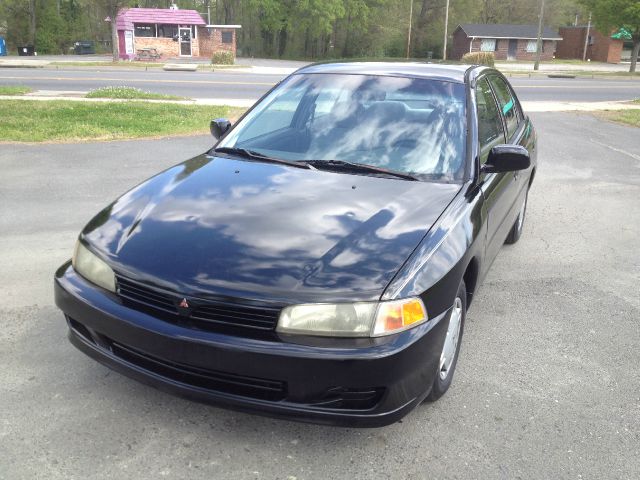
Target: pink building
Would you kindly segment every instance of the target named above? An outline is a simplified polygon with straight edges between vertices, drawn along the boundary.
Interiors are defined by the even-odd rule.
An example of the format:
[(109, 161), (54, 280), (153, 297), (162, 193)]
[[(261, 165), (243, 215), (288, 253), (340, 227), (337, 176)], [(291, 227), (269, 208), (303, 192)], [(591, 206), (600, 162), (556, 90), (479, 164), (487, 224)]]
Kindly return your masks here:
[(239, 25), (207, 25), (198, 12), (193, 10), (142, 8), (129, 8), (120, 10), (116, 19), (119, 44), (119, 54), (121, 59), (133, 60), (137, 57), (143, 58), (156, 53), (162, 58), (181, 57), (210, 57), (214, 51), (223, 50), (232, 51), (235, 57), (236, 47), (236, 36), (235, 32)]

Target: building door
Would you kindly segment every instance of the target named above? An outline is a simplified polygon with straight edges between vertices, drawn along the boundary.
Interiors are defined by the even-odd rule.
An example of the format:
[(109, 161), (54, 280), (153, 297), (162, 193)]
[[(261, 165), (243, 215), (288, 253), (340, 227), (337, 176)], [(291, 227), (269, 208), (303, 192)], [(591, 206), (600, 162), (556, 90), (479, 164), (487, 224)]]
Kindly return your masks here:
[(507, 59), (510, 60), (516, 60), (517, 52), (517, 48), (518, 40), (516, 39), (510, 39), (509, 42)]
[(191, 28), (179, 28), (180, 50), (180, 56), (192, 56), (192, 45), (191, 32)]

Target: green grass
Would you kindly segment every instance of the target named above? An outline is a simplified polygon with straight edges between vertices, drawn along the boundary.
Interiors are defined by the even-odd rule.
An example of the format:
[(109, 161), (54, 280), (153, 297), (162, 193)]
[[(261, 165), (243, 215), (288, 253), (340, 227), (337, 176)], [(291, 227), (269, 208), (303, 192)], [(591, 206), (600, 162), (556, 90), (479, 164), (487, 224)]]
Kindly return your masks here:
[[(61, 68), (66, 67), (83, 67), (130, 68), (134, 69), (145, 68), (156, 68), (161, 69), (167, 63), (177, 63), (174, 61), (164, 59), (156, 62), (122, 61), (118, 62), (104, 61), (55, 61), (50, 63), (49, 66)], [(213, 66), (217, 69), (231, 69), (246, 68), (246, 65), (222, 65), (198, 64), (198, 70), (207, 71), (211, 71)]]
[(583, 61), (580, 59), (564, 59), (556, 58), (552, 60), (541, 61), (541, 63), (550, 64), (563, 64), (584, 65), (610, 65), (606, 62), (592, 61)]
[(0, 95), (8, 95), (12, 96), (23, 95), (32, 92), (32, 90), (30, 87), (18, 85), (0, 85)]
[[(614, 122), (632, 126), (636, 127), (640, 127), (640, 109), (631, 109), (629, 110), (624, 110), (608, 111), (602, 112), (602, 117), (606, 119)], [(640, 103), (640, 102), (636, 101), (636, 103)]]
[(86, 94), (86, 98), (99, 98), (122, 99), (144, 99), (167, 100), (185, 100), (187, 98), (178, 96), (161, 94), (144, 91), (133, 87), (105, 87), (103, 88), (95, 89)]
[(0, 117), (2, 121), (2, 141), (24, 142), (110, 140), (179, 135), (201, 134), (209, 131), (210, 119), (224, 117), (234, 120), (238, 118), (244, 109), (221, 106), (203, 106), (162, 103), (134, 102), (90, 102), (56, 101), (0, 100)]
[[(590, 62), (579, 59), (562, 59), (557, 58), (550, 60), (541, 60), (539, 64), (561, 64), (584, 65), (609, 65), (605, 62), (600, 62), (592, 61)], [(497, 60), (498, 63), (523, 64), (533, 64), (535, 60)]]
[(161, 68), (165, 64), (162, 62), (141, 62), (135, 61), (131, 62), (127, 61), (114, 62), (110, 61), (54, 61), (49, 64), (55, 66), (74, 66), (105, 67), (121, 67), (144, 68), (152, 67), (155, 68)]

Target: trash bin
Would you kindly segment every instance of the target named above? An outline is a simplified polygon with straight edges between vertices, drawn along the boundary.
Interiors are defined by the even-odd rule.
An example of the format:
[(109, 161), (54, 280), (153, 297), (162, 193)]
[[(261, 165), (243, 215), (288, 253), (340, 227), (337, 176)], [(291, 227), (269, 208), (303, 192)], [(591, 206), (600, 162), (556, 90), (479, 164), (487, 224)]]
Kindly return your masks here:
[(95, 44), (91, 41), (77, 41), (74, 46), (74, 53), (77, 55), (91, 54), (95, 54)]
[(20, 56), (33, 56), (35, 55), (35, 51), (34, 46), (30, 45), (31, 46), (22, 46), (18, 48), (19, 57)]
[(427, 59), (431, 60), (432, 58), (433, 60), (433, 51), (427, 51)]
[(7, 55), (6, 44), (5, 39), (2, 37), (0, 37), (0, 56), (5, 56)]

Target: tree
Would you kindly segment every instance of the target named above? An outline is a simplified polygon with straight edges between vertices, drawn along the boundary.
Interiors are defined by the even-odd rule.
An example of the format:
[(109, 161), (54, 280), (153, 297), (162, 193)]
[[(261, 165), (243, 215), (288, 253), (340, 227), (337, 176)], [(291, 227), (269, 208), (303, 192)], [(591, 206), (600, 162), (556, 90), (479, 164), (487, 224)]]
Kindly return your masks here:
[(106, 13), (111, 19), (111, 35), (112, 49), (113, 61), (116, 62), (119, 60), (119, 46), (116, 19), (118, 11), (124, 7), (129, 5), (129, 0), (99, 0), (98, 2), (104, 9)]
[(36, 8), (37, 8), (36, 4), (36, 0), (29, 0), (28, 4), (29, 18), (29, 40), (31, 45), (35, 45), (36, 33)]
[(5, 0), (0, 2), (0, 25), (4, 30), (3, 34), (6, 38), (8, 44), (14, 47), (24, 46), (29, 44), (33, 45), (35, 34), (31, 35), (32, 25), (31, 19), (35, 12), (31, 4), (31, 0)]
[(597, 28), (604, 34), (609, 33), (622, 27), (629, 31), (632, 36), (633, 46), (631, 60), (630, 72), (635, 72), (640, 48), (640, 1), (636, 0), (581, 0), (581, 3), (593, 13), (594, 22)]
[[(209, 4), (212, 24), (230, 23), (243, 25), (238, 32), (238, 46), (242, 55), (293, 58), (378, 57), (405, 57), (410, 0), (215, 0), (73, 0), (0, 0), (0, 30), (11, 48), (33, 44), (39, 53), (68, 53), (74, 42), (81, 40), (95, 40), (100, 48), (111, 35), (114, 60), (118, 60), (118, 40), (115, 22), (118, 10), (131, 6), (167, 8), (174, 2), (181, 9), (196, 9), (206, 18)], [(460, 23), (536, 23), (538, 14), (537, 0), (450, 0), (449, 33)], [(411, 56), (420, 58), (442, 50), (446, 0), (413, 0), (413, 20), (411, 40)], [(582, 0), (545, 0), (545, 25), (555, 27), (572, 23), (578, 13), (583, 14), (576, 4)], [(640, 0), (584, 0), (589, 3), (632, 4)], [(625, 14), (624, 26), (632, 15)], [(112, 20), (110, 24), (104, 21), (107, 16)]]

